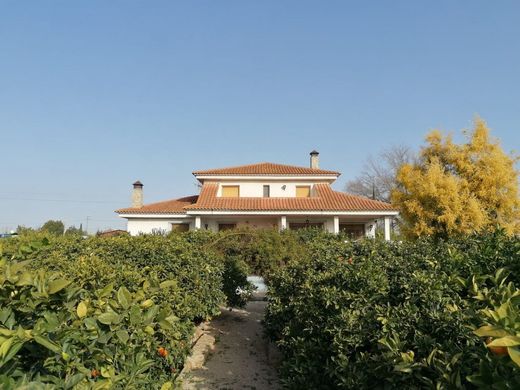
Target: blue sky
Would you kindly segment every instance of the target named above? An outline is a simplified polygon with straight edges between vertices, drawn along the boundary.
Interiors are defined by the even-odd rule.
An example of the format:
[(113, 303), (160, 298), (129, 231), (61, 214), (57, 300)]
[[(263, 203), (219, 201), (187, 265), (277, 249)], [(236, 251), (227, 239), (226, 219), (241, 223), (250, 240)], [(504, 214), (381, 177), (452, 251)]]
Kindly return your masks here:
[(69, 225), (89, 222), (89, 230), (124, 227), (112, 210), (129, 205), (131, 185), (137, 178), (145, 184), (145, 203), (197, 193), (192, 170), (267, 161), (307, 166), (309, 151), (319, 149), (322, 167), (344, 172), (335, 187), (342, 190), (346, 181), (356, 176), (367, 156), (391, 145), (404, 144), (417, 148), (430, 128), (456, 131), (469, 127), (476, 113), (486, 120), (507, 152), (520, 147), (520, 1), (277, 1), (28, 1), (0, 1), (0, 138), (2, 165), (0, 172), (0, 232), (22, 225), (38, 226), (49, 219), (60, 219)]

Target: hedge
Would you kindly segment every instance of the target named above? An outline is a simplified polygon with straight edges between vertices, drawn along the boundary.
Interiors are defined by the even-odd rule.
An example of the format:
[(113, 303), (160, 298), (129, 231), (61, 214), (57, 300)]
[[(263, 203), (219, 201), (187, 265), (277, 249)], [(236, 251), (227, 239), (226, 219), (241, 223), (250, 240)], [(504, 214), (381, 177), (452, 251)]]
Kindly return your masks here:
[[(269, 303), (265, 321), (267, 335), (278, 344), (284, 354), (282, 377), (287, 388), (298, 389), (421, 388), (463, 388), (476, 386), (486, 388), (520, 388), (520, 359), (514, 360), (519, 355), (520, 338), (514, 339), (509, 350), (497, 349), (520, 332), (520, 300), (518, 264), (520, 257), (520, 239), (507, 237), (499, 232), (485, 236), (462, 238), (445, 242), (422, 240), (414, 242), (385, 242), (371, 240), (352, 242), (325, 235), (302, 238), (310, 255), (291, 262), (271, 278)], [(484, 335), (496, 339), (486, 348)]]

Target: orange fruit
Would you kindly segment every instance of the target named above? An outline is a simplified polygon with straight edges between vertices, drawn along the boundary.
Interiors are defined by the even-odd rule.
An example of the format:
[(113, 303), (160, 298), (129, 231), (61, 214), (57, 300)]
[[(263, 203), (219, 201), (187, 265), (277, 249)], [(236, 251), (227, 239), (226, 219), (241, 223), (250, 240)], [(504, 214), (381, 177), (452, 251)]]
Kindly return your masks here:
[(494, 339), (490, 337), (486, 339), (486, 345), (490, 352), (497, 356), (507, 356), (508, 354), (508, 348), (503, 346), (489, 346), (489, 345), (493, 340)]
[(164, 347), (159, 347), (157, 351), (159, 355), (160, 356), (164, 358), (168, 356), (169, 353), (168, 352)]

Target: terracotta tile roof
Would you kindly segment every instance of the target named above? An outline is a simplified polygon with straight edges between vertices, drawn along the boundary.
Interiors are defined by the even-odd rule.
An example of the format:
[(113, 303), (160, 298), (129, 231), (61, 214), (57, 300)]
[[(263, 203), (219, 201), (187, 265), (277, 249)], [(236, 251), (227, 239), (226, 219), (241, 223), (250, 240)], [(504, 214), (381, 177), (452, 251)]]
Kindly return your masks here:
[(194, 176), (203, 175), (296, 175), (294, 176), (303, 175), (331, 175), (340, 176), (339, 172), (329, 170), (315, 169), (304, 167), (293, 166), (289, 165), (277, 164), (266, 162), (261, 163), (216, 169), (193, 171)]
[(199, 196), (198, 195), (194, 195), (177, 199), (154, 203), (148, 204), (140, 208), (125, 208), (117, 210), (116, 209), (116, 213), (123, 214), (184, 214), (185, 212), (184, 207), (191, 205), (196, 202)]
[(200, 195), (197, 202), (184, 208), (186, 210), (209, 210), (232, 211), (396, 211), (390, 204), (340, 192), (335, 191), (327, 184), (315, 184), (316, 196), (305, 198), (275, 198), (245, 197), (231, 198), (217, 197), (218, 183), (205, 183), (202, 188)]

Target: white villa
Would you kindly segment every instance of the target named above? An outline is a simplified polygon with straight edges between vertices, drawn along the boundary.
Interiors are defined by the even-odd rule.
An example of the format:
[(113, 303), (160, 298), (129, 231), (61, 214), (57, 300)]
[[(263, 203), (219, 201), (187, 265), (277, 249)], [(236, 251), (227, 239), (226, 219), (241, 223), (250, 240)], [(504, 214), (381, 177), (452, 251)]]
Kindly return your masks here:
[(385, 239), (390, 240), (391, 219), (399, 213), (390, 204), (333, 190), (331, 185), (341, 173), (335, 171), (319, 169), (319, 152), (313, 151), (310, 158), (310, 168), (270, 163), (262, 163), (210, 170), (196, 171), (192, 173), (201, 184), (200, 194), (151, 204), (143, 204), (143, 184), (138, 181), (133, 184), (132, 207), (116, 210), (120, 217), (127, 219), (127, 231), (133, 235), (144, 234), (159, 231), (206, 229), (217, 231), (238, 227), (292, 229), (297, 229), (310, 226), (319, 226), (333, 233), (345, 231), (355, 237), (374, 237), (376, 221), (383, 222)]

